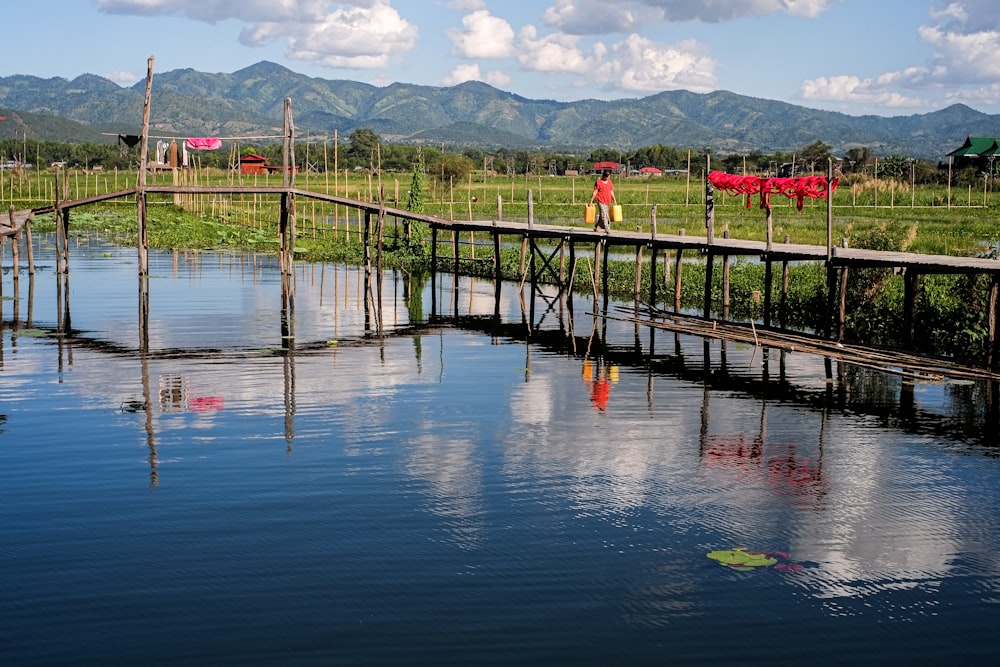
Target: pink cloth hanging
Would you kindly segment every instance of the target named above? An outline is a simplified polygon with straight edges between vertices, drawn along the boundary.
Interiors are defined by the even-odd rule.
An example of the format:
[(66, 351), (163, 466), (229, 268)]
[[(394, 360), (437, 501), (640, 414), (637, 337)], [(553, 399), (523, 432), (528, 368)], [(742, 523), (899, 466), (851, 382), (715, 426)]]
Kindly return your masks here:
[(204, 137), (202, 138), (188, 138), (186, 141), (186, 147), (193, 150), (216, 150), (220, 148), (222, 144), (221, 138), (210, 138)]

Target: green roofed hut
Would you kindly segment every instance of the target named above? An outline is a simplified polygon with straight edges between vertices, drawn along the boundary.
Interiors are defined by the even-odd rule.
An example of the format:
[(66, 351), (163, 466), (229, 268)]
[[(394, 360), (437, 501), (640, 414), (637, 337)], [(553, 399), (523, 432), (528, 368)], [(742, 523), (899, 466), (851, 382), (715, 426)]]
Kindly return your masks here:
[(949, 158), (953, 158), (956, 165), (965, 165), (976, 164), (983, 160), (987, 161), (991, 170), (993, 162), (1000, 153), (1000, 137), (974, 137), (969, 135), (961, 146), (947, 154)]

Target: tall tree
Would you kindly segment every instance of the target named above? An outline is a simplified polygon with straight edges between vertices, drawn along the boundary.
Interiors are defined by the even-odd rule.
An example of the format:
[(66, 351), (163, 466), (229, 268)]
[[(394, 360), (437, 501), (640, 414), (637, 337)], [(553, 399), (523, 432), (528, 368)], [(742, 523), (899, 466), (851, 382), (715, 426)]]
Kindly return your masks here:
[(423, 174), (424, 168), (422, 151), (418, 151), (417, 161), (414, 163), (413, 168), (410, 188), (408, 193), (406, 206), (407, 210), (418, 213), (423, 212)]
[(350, 146), (346, 153), (346, 158), (356, 166), (368, 167), (370, 169), (375, 167), (376, 156), (379, 146), (382, 142), (382, 138), (369, 128), (358, 128), (349, 135)]

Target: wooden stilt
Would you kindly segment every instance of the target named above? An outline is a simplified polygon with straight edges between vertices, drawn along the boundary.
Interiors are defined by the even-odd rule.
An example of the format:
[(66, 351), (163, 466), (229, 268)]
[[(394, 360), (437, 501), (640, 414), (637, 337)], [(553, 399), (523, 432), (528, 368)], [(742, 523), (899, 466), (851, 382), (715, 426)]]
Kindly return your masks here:
[(987, 352), (987, 367), (995, 372), (1000, 365), (1000, 348), (998, 348), (997, 322), (998, 294), (1000, 291), (1000, 276), (994, 275), (991, 280), (988, 297), (988, 326), (989, 346)]
[(676, 258), (674, 269), (674, 312), (680, 312), (681, 308), (682, 284), (681, 286), (682, 274), (683, 248), (678, 248)]
[(905, 346), (912, 348), (915, 342), (916, 328), (916, 321), (915, 317), (918, 291), (919, 274), (911, 268), (907, 268), (904, 274), (904, 330)]
[(838, 325), (837, 332), (837, 341), (843, 341), (846, 335), (846, 310), (847, 292), (849, 280), (849, 274), (848, 267), (842, 267), (840, 274), (840, 285), (839, 292), (837, 321)]
[(763, 301), (763, 323), (765, 327), (770, 327), (772, 315), (772, 303), (773, 273), (772, 274), (773, 264), (768, 258), (765, 262), (764, 290)]
[(707, 319), (711, 319), (712, 297), (712, 291), (714, 275), (714, 254), (710, 251), (706, 257), (705, 284), (704, 288), (703, 311), (703, 316)]

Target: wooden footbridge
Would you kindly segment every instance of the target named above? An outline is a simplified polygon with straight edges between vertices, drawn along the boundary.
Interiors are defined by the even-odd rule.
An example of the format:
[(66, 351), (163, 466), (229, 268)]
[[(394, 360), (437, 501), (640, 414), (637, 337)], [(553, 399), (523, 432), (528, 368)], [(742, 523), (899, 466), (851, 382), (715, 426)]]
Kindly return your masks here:
[[(603, 293), (607, 310), (609, 253), (629, 253), (635, 256), (635, 296), (638, 301), (644, 262), (648, 261), (651, 275), (648, 303), (655, 306), (659, 301), (657, 273), (662, 263), (663, 287), (673, 282), (673, 311), (680, 312), (682, 263), (689, 257), (698, 257), (706, 272), (703, 306), (704, 319), (729, 318), (729, 264), (732, 257), (754, 257), (766, 268), (762, 292), (764, 326), (770, 326), (775, 309), (771, 302), (775, 269), (781, 268), (779, 296), (783, 304), (789, 290), (789, 264), (814, 261), (826, 265), (829, 324), (825, 336), (839, 341), (844, 332), (847, 277), (849, 270), (867, 267), (892, 268), (905, 279), (904, 318), (907, 338), (912, 341), (920, 276), (930, 274), (984, 274), (990, 277), (988, 300), (989, 357), (985, 365), (996, 370), (1000, 356), (996, 324), (1000, 281), (1000, 260), (855, 249), (833, 246), (831, 202), (828, 196), (827, 246), (774, 243), (768, 206), (766, 242), (715, 237), (711, 182), (706, 181), (705, 236), (657, 233), (655, 204), (649, 211), (649, 233), (616, 228), (610, 235), (585, 227), (541, 224), (534, 219), (530, 190), (527, 221), (455, 221), (385, 206), (384, 197), (378, 202), (364, 201), (297, 188), (295, 184), (294, 136), (290, 99), (285, 100), (283, 135), (283, 182), (281, 186), (187, 186), (146, 184), (146, 140), (141, 142), (140, 169), (135, 187), (76, 200), (58, 199), (51, 205), (25, 211), (10, 210), (0, 229), (0, 237), (13, 239), (15, 285), (19, 271), (18, 240), (27, 238), (29, 276), (34, 273), (30, 236), (30, 219), (37, 214), (56, 214), (57, 272), (69, 271), (68, 230), (73, 209), (113, 199), (129, 198), (136, 200), (138, 264), (141, 300), (148, 298), (145, 278), (148, 272), (147, 203), (149, 195), (262, 195), (279, 199), (279, 264), (282, 274), (291, 274), (296, 236), (296, 199), (310, 199), (355, 209), (364, 215), (365, 272), (372, 273), (372, 253), (381, 246), (381, 225), (387, 217), (425, 224), (432, 230), (432, 274), (443, 266), (460, 272), (459, 233), (467, 231), (486, 235), (492, 239), (492, 260), (498, 293), (502, 282), (500, 252), (503, 239), (520, 241), (522, 282), (556, 284), (560, 290), (572, 289), (579, 260), (578, 247), (593, 250), (594, 295)], [(720, 262), (722, 274), (721, 304), (713, 303), (713, 274)], [(143, 136), (147, 137), (152, 61), (150, 57), (143, 121)], [(451, 255), (441, 254), (441, 232), (450, 233)], [(828, 188), (833, 184), (832, 167), (825, 180)], [(65, 191), (57, 174), (56, 192)], [(668, 281), (673, 253), (673, 281)], [(498, 197), (498, 218), (503, 206)]]

